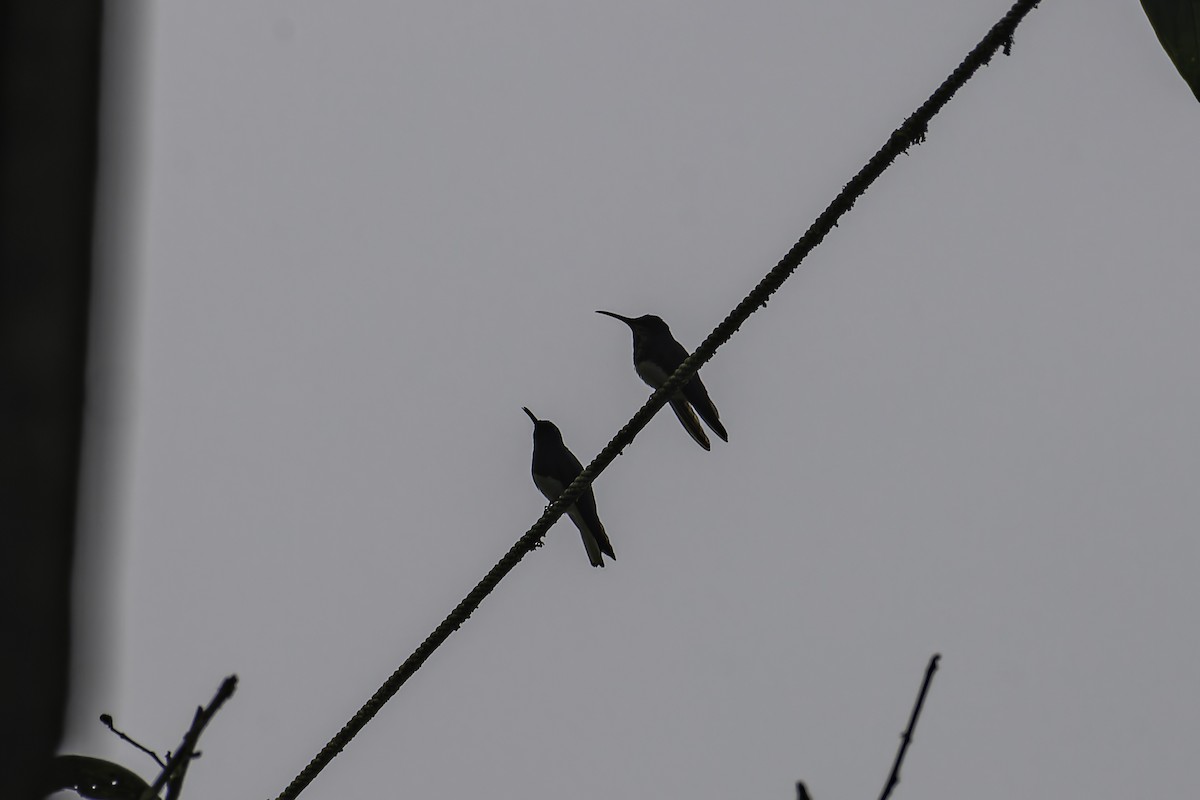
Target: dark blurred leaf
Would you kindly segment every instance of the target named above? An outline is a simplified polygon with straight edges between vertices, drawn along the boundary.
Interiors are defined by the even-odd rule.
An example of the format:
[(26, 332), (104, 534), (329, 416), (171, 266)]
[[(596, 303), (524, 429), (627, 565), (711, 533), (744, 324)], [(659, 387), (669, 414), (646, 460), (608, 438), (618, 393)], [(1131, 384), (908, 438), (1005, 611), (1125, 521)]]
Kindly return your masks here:
[[(84, 525), (87, 508), (77, 505), (87, 373), (91, 262), (94, 247), (93, 204), (97, 196), (97, 148), (102, 28), (112, 25), (100, 0), (3, 0), (0, 4), (0, 517), (3, 529), (0, 535), (0, 627), (7, 656), (2, 659), (4, 730), (0, 737), (0, 799), (29, 800), (60, 746), (71, 659), (71, 585), (76, 524)], [(99, 586), (103, 568), (94, 563), (73, 563), (79, 585)], [(88, 525), (88, 534), (98, 541), (102, 525)], [(80, 665), (93, 653), (74, 651)], [(107, 542), (96, 544), (96, 554), (106, 554)]]
[(43, 795), (65, 789), (74, 790), (84, 797), (99, 800), (137, 800), (149, 786), (140, 776), (115, 763), (96, 758), (74, 755), (62, 755), (54, 758), (45, 782)]
[(1200, 0), (1142, 0), (1143, 8), (1164, 49), (1196, 96), (1200, 101)]

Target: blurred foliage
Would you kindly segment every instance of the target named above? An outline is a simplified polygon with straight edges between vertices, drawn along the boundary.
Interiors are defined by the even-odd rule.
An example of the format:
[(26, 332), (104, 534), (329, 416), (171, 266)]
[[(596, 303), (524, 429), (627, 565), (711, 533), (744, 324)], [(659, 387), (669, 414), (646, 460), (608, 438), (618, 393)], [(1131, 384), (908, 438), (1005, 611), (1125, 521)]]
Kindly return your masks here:
[(1200, 0), (1142, 0), (1142, 6), (1162, 46), (1199, 101), (1200, 99)]
[(52, 760), (45, 782), (45, 794), (66, 789), (77, 791), (83, 797), (98, 800), (137, 800), (150, 787), (140, 776), (115, 763), (96, 758), (74, 755), (60, 755)]
[[(59, 747), (69, 686), (71, 589), (85, 397), (97, 147), (101, 32), (105, 23), (101, 0), (1, 0), (0, 5), (0, 532), (0, 631), (4, 632), (5, 657), (0, 658), (0, 680), (5, 688), (3, 745), (0, 749), (0, 799), (31, 800)], [(80, 574), (95, 566), (81, 563)]]

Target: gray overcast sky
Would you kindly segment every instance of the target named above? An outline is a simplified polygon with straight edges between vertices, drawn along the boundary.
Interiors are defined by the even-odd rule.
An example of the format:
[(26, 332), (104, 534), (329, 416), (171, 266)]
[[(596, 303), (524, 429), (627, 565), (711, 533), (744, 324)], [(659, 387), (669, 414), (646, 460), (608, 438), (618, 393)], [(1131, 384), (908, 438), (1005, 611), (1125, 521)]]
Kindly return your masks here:
[[(790, 246), (833, 195), (1007, 9), (1009, 0), (807, 0), (803, 2), (207, 2), (143, 3), (133, 262), (125, 266), (115, 465), (108, 633), (86, 668), (108, 676), (77, 708), (68, 748), (152, 769), (93, 721), (102, 710), (161, 750), (172, 746), (226, 673), (241, 676), (239, 692), (210, 727), (187, 790), (194, 798), (273, 798), (542, 511), (529, 475), (531, 427), (520, 406), (559, 423), (570, 446), (587, 462), (648, 395), (631, 368), (629, 332), (594, 309), (663, 315), (686, 346), (694, 346)], [(618, 560), (604, 571), (589, 568), (575, 528), (563, 522), (310, 788), (305, 797), (790, 798), (798, 778), (821, 800), (878, 796), (929, 655), (944, 654), (898, 793), (916, 799), (1187, 797), (1199, 749), (1199, 401), (1200, 110), (1133, 0), (1045, 0), (1018, 31), (1012, 57), (995, 59), (933, 123), (928, 142), (902, 157), (781, 291), (702, 372), (731, 437), (704, 454), (668, 414), (657, 418), (595, 486)]]

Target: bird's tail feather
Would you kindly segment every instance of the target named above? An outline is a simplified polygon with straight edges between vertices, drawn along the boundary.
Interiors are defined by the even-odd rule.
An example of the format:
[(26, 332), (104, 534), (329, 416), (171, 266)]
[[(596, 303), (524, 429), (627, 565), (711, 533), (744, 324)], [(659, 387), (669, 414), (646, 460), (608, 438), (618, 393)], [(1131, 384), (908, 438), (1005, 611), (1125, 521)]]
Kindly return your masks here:
[(577, 505), (572, 505), (568, 510), (568, 515), (579, 530), (590, 564), (594, 567), (605, 567), (602, 553), (606, 553), (614, 558), (611, 545), (602, 526), (597, 518), (590, 520), (581, 512)]
[(684, 393), (685, 398), (690, 402), (696, 412), (713, 431), (718, 437), (727, 442), (728, 438), (727, 432), (721, 422), (716, 408), (709, 397), (706, 388), (696, 375), (685, 388)]
[(711, 449), (710, 441), (691, 406), (683, 396), (677, 396), (670, 401), (670, 405), (679, 420), (690, 435), (701, 447), (707, 451)]

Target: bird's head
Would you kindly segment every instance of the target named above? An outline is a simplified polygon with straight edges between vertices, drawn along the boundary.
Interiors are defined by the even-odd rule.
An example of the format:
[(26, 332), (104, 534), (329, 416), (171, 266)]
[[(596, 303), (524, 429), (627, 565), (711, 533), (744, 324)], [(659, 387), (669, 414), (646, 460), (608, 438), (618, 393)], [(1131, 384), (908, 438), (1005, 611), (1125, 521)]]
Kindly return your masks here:
[(631, 328), (635, 339), (645, 336), (653, 335), (657, 333), (670, 333), (668, 325), (660, 317), (653, 315), (645, 315), (635, 318), (626, 317), (609, 311), (598, 310), (597, 313), (617, 319), (625, 323)]
[(561, 433), (555, 424), (547, 420), (538, 419), (527, 407), (522, 407), (524, 411), (534, 423), (534, 436), (535, 442), (542, 438), (562, 440)]

